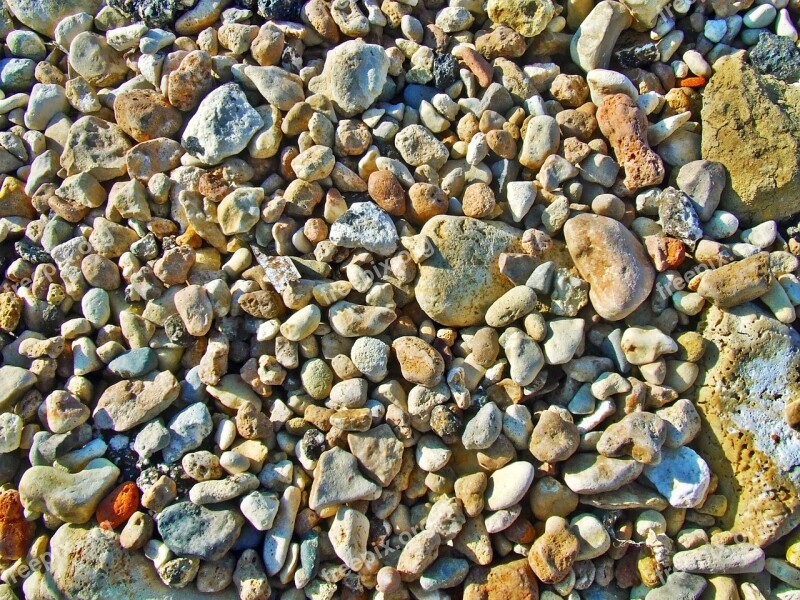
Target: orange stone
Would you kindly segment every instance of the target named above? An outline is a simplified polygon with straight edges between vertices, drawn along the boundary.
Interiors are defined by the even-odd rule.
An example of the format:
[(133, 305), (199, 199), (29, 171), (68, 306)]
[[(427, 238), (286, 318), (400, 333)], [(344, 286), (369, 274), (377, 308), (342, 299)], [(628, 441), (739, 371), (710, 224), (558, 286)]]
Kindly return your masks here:
[(698, 88), (706, 85), (707, 81), (704, 77), (689, 77), (687, 78), (681, 79), (679, 83), (680, 87), (689, 88)]
[(16, 560), (24, 556), (31, 542), (35, 529), (35, 524), (25, 520), (22, 506), (18, 491), (14, 490), (8, 490), (0, 493), (0, 560)]
[(107, 496), (101, 501), (96, 512), (96, 518), (102, 529), (113, 530), (127, 522), (130, 517), (139, 507), (140, 496), (139, 491), (135, 483), (129, 481), (123, 483), (116, 488)]

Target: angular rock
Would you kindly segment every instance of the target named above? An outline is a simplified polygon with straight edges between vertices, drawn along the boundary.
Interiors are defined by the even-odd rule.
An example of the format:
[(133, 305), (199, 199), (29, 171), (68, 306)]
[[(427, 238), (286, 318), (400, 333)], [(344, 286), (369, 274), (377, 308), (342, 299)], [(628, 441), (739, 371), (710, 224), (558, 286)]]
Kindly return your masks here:
[(339, 246), (350, 248), (362, 248), (382, 256), (389, 256), (396, 251), (399, 239), (395, 225), (390, 216), (383, 210), (375, 204), (370, 202), (355, 202), (331, 226), (329, 236), (330, 241)]
[(473, 567), (464, 583), (463, 600), (484, 600), (495, 597), (510, 600), (538, 600), (539, 593), (537, 580), (526, 559), (521, 559), (489, 567)]
[(402, 465), (403, 443), (396, 438), (388, 424), (384, 423), (366, 432), (350, 433), (347, 438), (349, 448), (360, 464), (368, 474), (372, 476), (384, 487), (388, 485), (400, 471)]
[(552, 0), (489, 0), (486, 11), (493, 22), (508, 26), (521, 35), (530, 38), (537, 36), (543, 31), (555, 15), (555, 6)]
[(742, 53), (721, 58), (715, 65), (715, 72), (705, 89), (702, 116), (702, 158), (720, 163), (726, 167), (729, 179), (721, 197), (721, 207), (735, 214), (742, 222), (756, 224), (772, 219), (779, 220), (800, 212), (800, 89), (769, 77), (762, 76), (746, 63)]
[(309, 506), (313, 511), (330, 506), (362, 499), (376, 499), (380, 494), (381, 488), (363, 477), (358, 470), (356, 457), (338, 447), (334, 447), (321, 454), (316, 467), (309, 498)]
[(172, 373), (165, 371), (157, 374), (152, 379), (124, 380), (110, 386), (102, 394), (94, 411), (94, 424), (100, 429), (112, 429), (119, 432), (126, 431), (156, 417), (176, 400), (180, 391), (180, 385)]

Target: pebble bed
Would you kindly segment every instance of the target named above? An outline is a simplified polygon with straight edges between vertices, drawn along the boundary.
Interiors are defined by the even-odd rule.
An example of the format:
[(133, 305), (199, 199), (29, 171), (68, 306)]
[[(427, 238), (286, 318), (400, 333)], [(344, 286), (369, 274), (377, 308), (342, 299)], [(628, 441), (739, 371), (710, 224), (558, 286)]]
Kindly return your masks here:
[[(800, 590), (800, 480), (779, 480), (800, 463), (800, 398), (793, 391), (800, 337), (793, 329), (800, 303), (800, 230), (790, 218), (800, 212), (800, 61), (795, 0), (5, 0), (0, 7), (0, 540), (0, 600), (190, 599), (573, 600), (797, 600)], [(749, 375), (777, 413), (718, 430), (707, 397), (715, 392), (732, 402), (746, 393), (717, 368), (731, 338), (750, 335), (730, 364), (755, 364)], [(760, 475), (740, 466), (753, 453), (780, 466), (756, 505), (731, 496), (731, 470), (743, 494)], [(735, 447), (721, 456), (707, 449), (718, 438)], [(721, 413), (745, 420), (752, 403)]]

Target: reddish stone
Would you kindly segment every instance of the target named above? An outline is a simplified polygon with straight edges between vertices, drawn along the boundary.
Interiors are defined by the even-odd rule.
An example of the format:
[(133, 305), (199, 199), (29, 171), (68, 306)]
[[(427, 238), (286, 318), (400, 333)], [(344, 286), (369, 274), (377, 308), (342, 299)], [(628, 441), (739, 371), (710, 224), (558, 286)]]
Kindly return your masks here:
[(703, 87), (707, 82), (706, 78), (700, 77), (690, 77), (681, 79), (679, 83), (680, 87), (689, 88), (696, 88)]
[(672, 269), (675, 269), (682, 264), (685, 258), (685, 248), (683, 243), (679, 240), (671, 237), (660, 235), (654, 235), (645, 237), (645, 246), (657, 270), (661, 272)]
[(17, 490), (8, 490), (0, 493), (0, 560), (6, 560), (11, 561), (16, 560), (24, 556), (30, 544), (35, 528), (35, 524), (25, 520), (23, 507)]
[(126, 523), (133, 513), (139, 508), (140, 496), (139, 491), (135, 483), (131, 482), (124, 482), (116, 488), (99, 503), (96, 513), (96, 518), (102, 529), (112, 530)]

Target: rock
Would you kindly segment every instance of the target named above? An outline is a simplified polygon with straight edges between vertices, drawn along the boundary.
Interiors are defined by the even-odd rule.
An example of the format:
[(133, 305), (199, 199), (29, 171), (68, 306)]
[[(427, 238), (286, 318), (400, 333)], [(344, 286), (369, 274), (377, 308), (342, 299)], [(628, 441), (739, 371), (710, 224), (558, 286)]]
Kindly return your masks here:
[[(718, 493), (729, 498), (728, 509), (720, 520), (723, 527), (744, 536), (752, 543), (765, 547), (790, 531), (800, 522), (799, 480), (790, 468), (800, 454), (800, 442), (782, 415), (787, 405), (797, 396), (798, 378), (796, 365), (800, 365), (800, 336), (751, 304), (746, 304), (726, 311), (711, 306), (703, 319), (700, 330), (707, 342), (696, 406), (709, 433), (697, 439), (697, 448), (719, 479)], [(734, 439), (727, 437), (725, 433), (733, 429), (742, 433)], [(778, 489), (783, 490), (780, 496), (769, 492)], [(771, 423), (767, 431), (762, 427), (763, 423)], [(777, 445), (772, 434), (781, 440)]]
[(567, 524), (562, 517), (551, 517), (547, 519), (544, 533), (535, 540), (528, 555), (528, 563), (539, 580), (549, 584), (556, 583), (564, 579), (568, 574), (574, 562), (579, 549), (578, 538), (567, 529)]
[(11, 12), (20, 22), (34, 30), (51, 38), (55, 38), (55, 27), (64, 18), (81, 13), (96, 14), (103, 5), (102, 0), (90, 0), (86, 2), (75, 0), (9, 0), (6, 4)]
[(709, 486), (711, 473), (707, 464), (695, 451), (687, 447), (683, 447), (675, 449), (662, 449), (662, 459), (658, 464), (645, 466), (644, 476), (670, 503), (674, 508), (693, 508), (701, 505), (705, 499)]
[(171, 442), (162, 452), (164, 462), (169, 463), (177, 461), (187, 452), (195, 449), (200, 446), (205, 438), (211, 433), (213, 426), (208, 408), (203, 403), (196, 403), (190, 405), (178, 413), (170, 420), (169, 427), (171, 434)]
[(342, 116), (349, 117), (358, 114), (370, 107), (382, 92), (386, 81), (389, 65), (384, 48), (378, 45), (365, 43), (360, 39), (346, 41), (336, 46), (326, 54), (323, 72), (309, 82), (309, 91), (327, 96)]
[(435, 591), (441, 589), (448, 589), (456, 586), (464, 580), (469, 572), (469, 562), (463, 559), (440, 557), (433, 564), (426, 569), (420, 577), (419, 583), (422, 588), (427, 591)]
[(765, 559), (764, 551), (759, 547), (749, 543), (738, 543), (731, 545), (707, 544), (696, 548), (676, 553), (673, 557), (673, 565), (676, 570), (698, 574), (727, 574), (758, 573), (764, 571)]
[(624, 186), (631, 195), (642, 188), (661, 184), (665, 175), (665, 169), (661, 157), (650, 148), (647, 139), (648, 122), (645, 114), (628, 94), (613, 93), (604, 97), (596, 115), (601, 132), (608, 138), (615, 153), (618, 162), (625, 172)]
[[(42, 595), (35, 597), (52, 598), (50, 590), (56, 589), (65, 597), (84, 600), (106, 597), (128, 598), (132, 600), (191, 600), (197, 597), (197, 592), (194, 588), (176, 589), (167, 587), (159, 578), (150, 560), (140, 550), (127, 550), (120, 546), (118, 537), (114, 532), (95, 527), (66, 525), (60, 527), (52, 537), (50, 551), (52, 555), (49, 569), (40, 584)], [(238, 597), (233, 589), (216, 593), (220, 600), (232, 600)], [(26, 581), (26, 593), (30, 591)]]
[(679, 169), (676, 180), (679, 189), (689, 197), (700, 221), (705, 222), (711, 218), (718, 206), (725, 186), (726, 173), (725, 168), (721, 163), (705, 160), (700, 160), (685, 164)]
[(626, 455), (630, 455), (633, 459), (645, 464), (658, 464), (661, 459), (661, 448), (666, 438), (666, 425), (661, 418), (651, 413), (641, 412), (636, 412), (627, 415), (620, 421), (611, 425), (604, 431), (597, 444), (597, 451), (604, 456), (616, 457)]
[(362, 513), (349, 507), (339, 507), (328, 532), (329, 539), (337, 556), (341, 559), (348, 568), (358, 570), (363, 567), (367, 554), (367, 544), (370, 528), (369, 519)]
[(258, 490), (251, 492), (243, 497), (240, 502), (240, 510), (245, 517), (254, 527), (260, 531), (266, 531), (272, 527), (279, 508), (279, 501), (277, 496), (273, 493)]
[(35, 523), (26, 520), (24, 514), (24, 508), (20, 500), (19, 492), (11, 489), (0, 492), (0, 558), (5, 561), (14, 561), (24, 556), (28, 550), (35, 531)]
[(384, 423), (366, 432), (349, 433), (347, 437), (348, 445), (351, 451), (365, 471), (384, 487), (389, 485), (401, 469), (404, 445), (396, 438), (388, 424)]
[(494, 402), (488, 402), (476, 413), (474, 417), (467, 422), (462, 437), (462, 443), (467, 450), (480, 450), (488, 448), (493, 444), (500, 434), (502, 430), (502, 414), (497, 406)]
[(262, 95), (271, 104), (281, 110), (288, 111), (296, 104), (305, 100), (301, 80), (297, 77), (279, 67), (272, 66), (264, 67), (247, 66), (244, 74), (251, 80)]
[(542, 346), (546, 363), (552, 365), (561, 365), (569, 362), (584, 342), (585, 321), (581, 319), (555, 319), (546, 323), (546, 336)]
[(754, 300), (762, 296), (768, 291), (770, 284), (770, 278), (768, 254), (762, 252), (739, 261), (709, 271), (703, 276), (696, 292), (720, 308), (732, 308)]
[(538, 460), (552, 464), (565, 461), (575, 453), (580, 443), (580, 433), (572, 421), (566, 420), (558, 410), (547, 410), (542, 412), (540, 417), (532, 433), (529, 448), (531, 453)]
[(272, 528), (267, 534), (265, 538), (262, 553), (266, 572), (270, 575), (276, 575), (281, 569), (289, 551), (297, 515), (301, 502), (301, 490), (294, 486), (289, 486), (284, 491), (280, 501), (279, 510)]
[(431, 257), (421, 264), (415, 290), (417, 302), (429, 317), (441, 325), (457, 327), (474, 325), (482, 322), (489, 306), (512, 287), (512, 283), (499, 272), (499, 257), (502, 252), (523, 252), (519, 230), (498, 222), (489, 222), (463, 217), (454, 217), (441, 215), (430, 220), (424, 226), (421, 233), (430, 239)]
[(193, 111), (201, 101), (212, 89), (214, 84), (212, 60), (208, 53), (201, 51), (192, 51), (184, 57), (179, 66), (169, 74), (167, 89), (167, 98), (170, 104), (180, 111)]
[(513, 288), (507, 292), (492, 304), (487, 311), (485, 318), (487, 324), (491, 327), (500, 328), (505, 327), (517, 320), (533, 311), (536, 306), (537, 298), (536, 294), (531, 288), (526, 285), (521, 285)]
[(339, 301), (331, 306), (328, 314), (330, 324), (334, 331), (340, 335), (346, 337), (374, 336), (381, 334), (396, 319), (396, 313), (389, 309), (376, 306), (362, 306), (343, 301)]
[(393, 140), (396, 148), (405, 162), (412, 166), (430, 165), (436, 172), (443, 167), (449, 156), (449, 152), (442, 142), (436, 138), (434, 134), (424, 126), (413, 124), (402, 129)]
[(662, 11), (671, 2), (668, 0), (621, 0), (633, 17), (637, 23), (646, 28), (651, 28), (655, 26), (659, 15)]
[(153, 90), (144, 90), (139, 89), (127, 91), (117, 95), (114, 102), (114, 113), (117, 124), (129, 135), (139, 142), (143, 142), (157, 138), (171, 138), (179, 131), (182, 124), (182, 117), (180, 112), (166, 101), (161, 94)]
[(205, 97), (188, 123), (182, 135), (181, 142), (187, 152), (206, 164), (215, 165), (230, 156), (236, 155), (245, 149), (250, 140), (264, 124), (261, 117), (249, 103), (238, 84), (226, 84), (215, 89)]
[(26, 510), (33, 513), (46, 513), (66, 522), (78, 524), (86, 523), (94, 514), (99, 503), (114, 485), (120, 472), (118, 468), (105, 459), (93, 459), (82, 472), (70, 473), (53, 467), (43, 466), (34, 466), (25, 471), (20, 481), (19, 487), (20, 499)]
[(452, 450), (437, 436), (428, 434), (422, 436), (417, 444), (415, 451), (416, 462), (420, 469), (427, 472), (435, 472), (441, 470), (448, 463), (452, 456)]
[(599, 68), (604, 69), (609, 66), (612, 56), (613, 49), (621, 33), (630, 26), (632, 20), (631, 14), (622, 4), (608, 0), (604, 0), (595, 6), (583, 21), (573, 37), (570, 46), (570, 53), (573, 61), (587, 72)]
[(678, 239), (691, 247), (702, 237), (703, 231), (700, 225), (700, 220), (689, 197), (681, 191), (669, 187), (663, 190), (659, 198), (659, 220), (664, 234)]
[(5, 411), (12, 408), (17, 401), (31, 388), (37, 383), (38, 377), (26, 369), (10, 365), (5, 365), (0, 368), (0, 410)]
[(680, 572), (672, 572), (667, 578), (665, 585), (656, 589), (651, 590), (647, 593), (646, 600), (699, 600), (707, 585), (706, 579), (698, 575)]
[(749, 55), (750, 61), (757, 72), (763, 75), (770, 75), (788, 83), (795, 83), (800, 77), (800, 52), (788, 36), (776, 35), (764, 29), (760, 34), (756, 45), (750, 49)]
[(129, 69), (123, 58), (122, 54), (109, 46), (104, 37), (91, 32), (86, 31), (78, 34), (70, 44), (69, 55), (69, 65), (92, 86), (101, 87), (112, 87), (124, 81)]
[(715, 66), (715, 72), (705, 89), (702, 116), (702, 151), (704, 159), (716, 161), (724, 165), (730, 178), (722, 195), (721, 207), (732, 212), (744, 222), (758, 223), (772, 219), (779, 220), (800, 212), (800, 141), (800, 119), (797, 115), (800, 92), (795, 87), (761, 76), (745, 62), (743, 55), (738, 54), (722, 58)]
[(561, 137), (559, 127), (555, 118), (545, 115), (538, 115), (531, 118), (526, 128), (522, 146), (518, 158), (519, 162), (528, 169), (536, 170), (540, 169), (548, 157), (555, 154), (558, 150)]
[(563, 229), (568, 249), (581, 275), (591, 286), (589, 295), (594, 309), (605, 319), (615, 321), (622, 319), (632, 313), (649, 295), (655, 279), (655, 273), (642, 245), (630, 231), (618, 221), (597, 215), (579, 215), (567, 221)]
[(529, 489), (534, 477), (534, 469), (531, 463), (523, 461), (519, 461), (508, 464), (490, 475), (486, 495), (486, 507), (491, 511), (506, 509), (520, 502)]
[(386, 376), (388, 372), (388, 363), (390, 352), (390, 346), (380, 339), (371, 337), (361, 337), (356, 339), (350, 352), (350, 357), (357, 369), (371, 381), (376, 383), (382, 381)]
[(69, 176), (85, 172), (101, 182), (126, 175), (127, 170), (125, 156), (132, 145), (118, 125), (94, 116), (83, 116), (70, 127), (61, 158), (61, 164)]
[(118, 486), (99, 503), (95, 517), (98, 523), (105, 529), (115, 529), (125, 524), (136, 511), (139, 505), (140, 497), (139, 490), (134, 482), (129, 481), (123, 483)]
[(537, 580), (526, 559), (525, 558), (489, 567), (472, 567), (468, 576), (464, 583), (463, 600), (483, 600), (496, 597), (511, 600), (538, 600), (539, 594)]
[(564, 482), (574, 492), (580, 494), (594, 494), (616, 490), (636, 479), (642, 472), (642, 465), (636, 461), (611, 458), (590, 454), (581, 453), (575, 455), (566, 462), (563, 467)]
[(93, 413), (95, 426), (102, 429), (112, 429), (119, 432), (131, 429), (156, 417), (176, 400), (180, 391), (180, 384), (170, 372), (164, 370), (151, 378), (131, 381), (127, 380), (118, 382), (107, 388), (101, 396)]
[(490, 19), (496, 23), (506, 25), (524, 37), (532, 38), (540, 34), (556, 14), (554, 3), (550, 0), (522, 0), (517, 2), (512, 0), (490, 0), (486, 9)]
[(589, 513), (584, 513), (578, 515), (571, 519), (569, 531), (577, 537), (579, 544), (579, 549), (576, 557), (576, 561), (590, 560), (597, 558), (606, 553), (611, 546), (611, 539), (602, 522), (595, 516)]
[(108, 369), (117, 376), (123, 378), (137, 378), (143, 376), (157, 367), (158, 362), (155, 352), (149, 348), (136, 348), (118, 356), (108, 364)]
[(179, 556), (197, 557), (206, 560), (218, 560), (224, 557), (239, 537), (244, 520), (237, 512), (230, 510), (214, 510), (188, 502), (179, 502), (166, 508), (159, 514), (157, 524), (159, 533), (170, 550)]
[(389, 256), (396, 251), (399, 239), (394, 223), (389, 215), (381, 208), (370, 202), (355, 202), (331, 225), (329, 236), (330, 241), (339, 246), (350, 248), (362, 248), (382, 256)]
[(443, 541), (448, 541), (454, 539), (462, 529), (466, 520), (460, 503), (456, 498), (443, 496), (433, 504), (426, 520), (425, 528), (434, 531), (440, 536)]
[(335, 505), (362, 499), (376, 499), (380, 494), (380, 487), (364, 478), (358, 471), (356, 457), (338, 447), (334, 447), (320, 454), (315, 471), (309, 498), (309, 506), (313, 511)]
[(418, 337), (408, 336), (403, 336), (393, 341), (392, 345), (404, 379), (411, 383), (423, 385), (427, 387), (434, 387), (441, 382), (445, 366), (444, 360), (439, 352), (429, 344)]
[(419, 578), (423, 571), (427, 568), (436, 560), (441, 539), (437, 533), (426, 529), (414, 536), (403, 548), (400, 554), (397, 564), (397, 569), (400, 573), (402, 578), (407, 581), (413, 581)]

